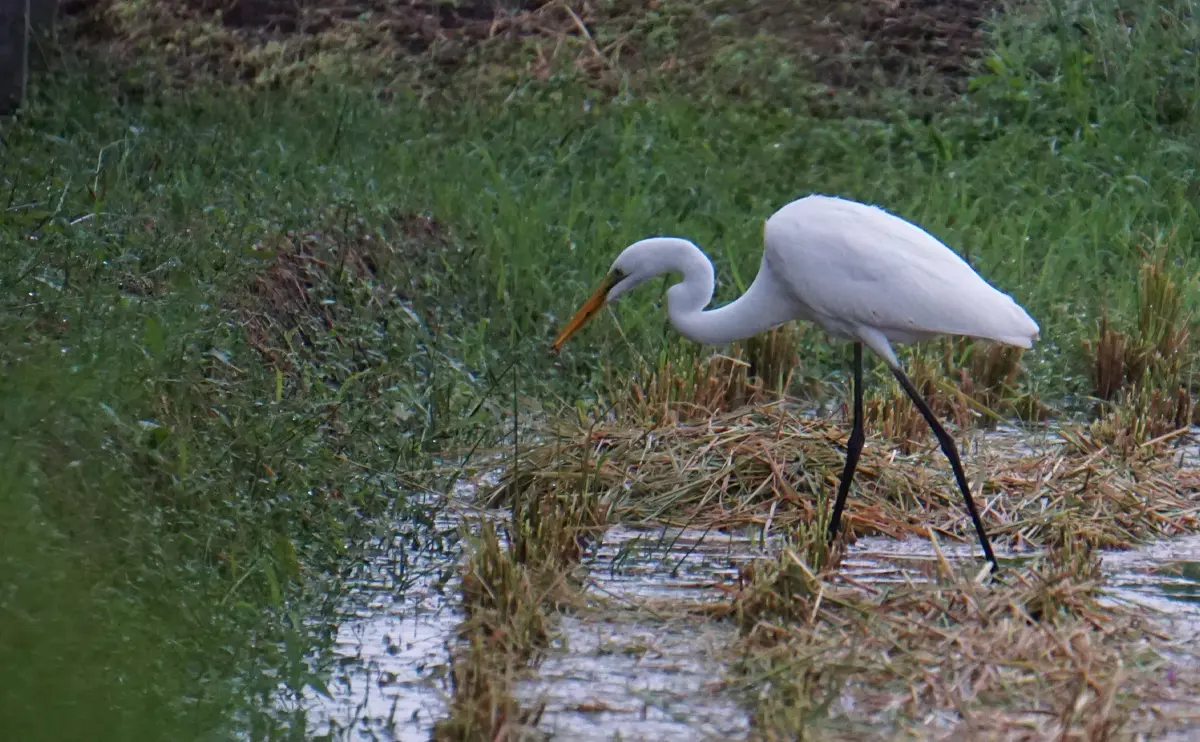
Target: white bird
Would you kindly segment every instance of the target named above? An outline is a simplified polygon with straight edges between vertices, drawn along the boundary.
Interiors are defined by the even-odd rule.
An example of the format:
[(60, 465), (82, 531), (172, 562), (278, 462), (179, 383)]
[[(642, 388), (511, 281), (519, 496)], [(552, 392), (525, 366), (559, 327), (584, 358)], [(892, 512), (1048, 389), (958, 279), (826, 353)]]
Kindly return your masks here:
[(669, 320), (682, 335), (698, 343), (718, 345), (749, 337), (796, 319), (815, 322), (834, 337), (854, 342), (854, 411), (845, 464), (830, 522), (829, 539), (834, 539), (863, 444), (862, 345), (866, 346), (885, 362), (932, 429), (948, 460), (994, 575), (999, 568), (970, 492), (955, 444), (902, 369), (891, 344), (911, 343), (944, 334), (965, 336), (1027, 348), (1039, 337), (1039, 325), (1010, 296), (995, 289), (948, 247), (921, 228), (875, 206), (823, 195), (812, 195), (786, 204), (764, 223), (765, 251), (755, 280), (740, 298), (722, 307), (706, 311), (714, 290), (714, 266), (693, 242), (675, 237), (652, 237), (631, 244), (617, 257), (604, 281), (555, 338), (554, 353), (606, 304), (648, 280), (672, 272), (683, 277), (667, 291)]

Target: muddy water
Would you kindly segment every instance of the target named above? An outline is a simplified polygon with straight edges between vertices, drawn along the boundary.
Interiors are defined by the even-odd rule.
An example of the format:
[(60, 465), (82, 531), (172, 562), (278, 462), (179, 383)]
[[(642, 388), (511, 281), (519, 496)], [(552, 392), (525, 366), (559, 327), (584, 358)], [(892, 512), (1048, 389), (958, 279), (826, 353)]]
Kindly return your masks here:
[[(768, 554), (755, 539), (699, 531), (637, 530), (614, 526), (588, 557), (590, 592), (618, 605), (640, 610), (602, 612), (604, 618), (564, 616), (555, 640), (534, 678), (517, 688), (523, 703), (546, 706), (539, 727), (555, 740), (732, 740), (744, 738), (749, 726), (745, 711), (715, 683), (722, 676), (721, 649), (735, 639), (734, 628), (720, 622), (682, 618), (661, 608), (682, 601), (701, 603), (728, 600), (719, 588), (734, 585), (739, 563)], [(409, 556), (401, 566), (393, 549), (381, 547), (352, 589), (336, 645), (342, 663), (329, 684), (330, 699), (311, 692), (306, 699), (310, 734), (345, 740), (428, 740), (432, 723), (445, 712), (448, 695), (446, 644), (460, 617), (453, 603), (454, 582), (443, 586), (444, 575), (430, 563), (424, 569)], [(1156, 543), (1137, 550), (1104, 554), (1108, 599), (1137, 603), (1157, 614), (1158, 623), (1182, 648), (1176, 657), (1180, 671), (1194, 672), (1199, 659), (1189, 647), (1200, 647), (1200, 535)], [(880, 584), (928, 575), (918, 564), (935, 558), (928, 541), (861, 538), (846, 557), (842, 569), (859, 580)], [(947, 559), (977, 560), (970, 544), (941, 544)]]

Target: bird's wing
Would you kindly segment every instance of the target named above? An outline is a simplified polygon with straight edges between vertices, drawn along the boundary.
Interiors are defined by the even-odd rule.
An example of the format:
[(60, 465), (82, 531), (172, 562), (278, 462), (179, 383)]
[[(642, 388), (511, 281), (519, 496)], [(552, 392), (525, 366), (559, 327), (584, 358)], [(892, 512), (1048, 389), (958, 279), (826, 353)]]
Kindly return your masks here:
[(1029, 347), (1039, 331), (1037, 325), (1012, 298), (989, 285), (955, 253), (920, 228), (878, 208), (836, 198), (808, 197), (783, 208), (767, 222), (765, 263), (783, 280), (798, 300), (815, 312), (841, 323), (903, 333), (956, 334), (996, 340)]

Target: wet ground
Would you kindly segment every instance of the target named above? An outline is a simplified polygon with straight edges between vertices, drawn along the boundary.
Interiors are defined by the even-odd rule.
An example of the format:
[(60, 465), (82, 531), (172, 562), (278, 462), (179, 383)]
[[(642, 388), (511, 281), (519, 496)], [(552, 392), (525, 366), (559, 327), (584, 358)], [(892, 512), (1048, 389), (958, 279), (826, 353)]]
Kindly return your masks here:
[[(670, 603), (728, 600), (719, 588), (735, 584), (738, 564), (767, 553), (752, 539), (677, 530), (640, 531), (614, 526), (589, 559), (592, 592), (640, 608), (635, 621), (616, 612), (604, 619), (565, 617), (558, 636), (534, 678), (519, 689), (522, 702), (546, 704), (539, 727), (559, 740), (669, 740), (742, 739), (750, 725), (743, 708), (719, 690), (721, 648), (736, 639), (736, 628), (726, 623), (667, 615), (654, 620), (655, 607)], [(344, 659), (337, 677), (328, 685), (332, 697), (308, 696), (310, 732), (346, 740), (428, 740), (432, 723), (446, 709), (446, 643), (461, 616), (439, 588), (436, 570), (429, 569), (397, 597), (397, 570), (413, 575), (413, 565), (397, 566), (394, 553), (382, 548), (353, 591), (351, 606), (339, 632), (338, 650)], [(1200, 535), (1155, 543), (1137, 550), (1104, 554), (1108, 599), (1136, 603), (1148, 609), (1161, 630), (1184, 645), (1200, 646)], [(860, 582), (877, 584), (923, 578), (920, 563), (935, 559), (928, 541), (863, 538), (850, 550), (842, 571)], [(975, 559), (972, 545), (941, 545), (948, 559)], [(1178, 672), (1200, 672), (1200, 656), (1184, 653), (1177, 654)]]
[[(349, 583), (335, 645), (337, 668), (327, 683), (328, 697), (307, 687), (301, 703), (307, 713), (308, 736), (339, 740), (429, 740), (433, 723), (445, 713), (449, 697), (447, 645), (463, 616), (456, 608), (456, 583), (450, 580), (456, 555), (433, 551), (414, 553), (403, 534), (391, 540), (380, 539)], [(435, 522), (438, 529), (454, 530), (456, 520), (446, 514)]]
[[(723, 651), (738, 638), (732, 623), (709, 620), (671, 607), (727, 603), (737, 582), (739, 565), (777, 553), (776, 539), (679, 528), (648, 530), (615, 525), (585, 557), (588, 593), (618, 609), (562, 618), (544, 661), (516, 693), (527, 708), (545, 704), (539, 727), (556, 740), (736, 740), (745, 738), (750, 725), (745, 708), (723, 690)], [(429, 740), (433, 723), (447, 711), (449, 696), (447, 644), (462, 617), (456, 606), (457, 581), (448, 579), (448, 554), (414, 554), (398, 539), (393, 545), (381, 540), (348, 592), (336, 646), (341, 661), (328, 686), (329, 698), (310, 691), (304, 700), (311, 735), (340, 740)], [(1168, 672), (1200, 674), (1200, 534), (1155, 542), (1133, 550), (1102, 553), (1106, 600), (1139, 606), (1177, 651), (1169, 657), (1176, 665)], [(936, 555), (929, 540), (864, 537), (849, 548), (840, 572), (861, 584), (875, 586), (928, 579)], [(1008, 456), (1024, 456), (1062, 444), (1050, 426), (1031, 431), (1004, 427), (976, 437), (963, 451), (975, 467)], [(467, 513), (473, 486), (463, 482), (438, 522), (449, 530)], [(938, 547), (950, 561), (982, 564), (975, 543), (942, 542)], [(1189, 444), (1178, 449), (1180, 467), (1200, 466), (1200, 446)], [(1009, 552), (996, 548), (1001, 561), (1032, 559), (1033, 551)], [(1164, 740), (1190, 739), (1186, 730)]]

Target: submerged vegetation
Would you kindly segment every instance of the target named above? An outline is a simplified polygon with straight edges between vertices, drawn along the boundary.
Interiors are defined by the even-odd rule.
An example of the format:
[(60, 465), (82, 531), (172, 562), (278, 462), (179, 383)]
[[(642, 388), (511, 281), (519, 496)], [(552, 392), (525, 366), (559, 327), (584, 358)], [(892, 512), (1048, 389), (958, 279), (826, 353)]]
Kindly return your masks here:
[[(953, 572), (944, 558), (932, 565), (935, 577), (929, 582), (876, 590), (808, 578), (799, 592), (783, 577), (803, 564), (787, 551), (777, 564), (768, 565), (737, 599), (745, 626), (731, 683), (746, 695), (760, 739), (859, 739), (889, 728), (889, 738), (922, 739), (969, 735), (987, 739), (1111, 739), (1132, 728), (1158, 730), (1169, 713), (1148, 713), (1141, 704), (1177, 705), (1186, 694), (1163, 676), (1164, 661), (1154, 653), (1136, 612), (1103, 605), (1096, 600), (1096, 583), (1055, 565), (1055, 556), (1020, 571), (1013, 584), (994, 589)], [(930, 710), (961, 713), (962, 720), (949, 723), (931, 720)], [(763, 603), (789, 611), (782, 623), (776, 611), (763, 614)]]
[[(303, 719), (275, 712), (273, 698), (324, 687), (339, 584), (369, 534), (400, 527), (409, 549), (463, 559), (457, 587), (466, 615), (452, 652), (452, 714), (438, 726), (439, 739), (512, 739), (538, 718), (512, 691), (545, 650), (558, 612), (606, 608), (578, 578), (584, 553), (609, 522), (742, 529), (784, 540), (777, 559), (751, 569), (736, 594), (704, 618), (738, 619), (740, 659), (728, 683), (743, 689), (760, 738), (795, 738), (817, 719), (850, 715), (833, 691), (900, 715), (870, 722), (908, 724), (935, 708), (980, 734), (1012, 739), (1018, 728), (1098, 740), (1145, 728), (1136, 703), (1156, 695), (1154, 646), (1135, 616), (1098, 603), (1094, 551), (1198, 531), (1196, 470), (1179, 468), (1180, 448), (1196, 420), (1200, 106), (1199, 21), (1186, 2), (780, 3), (773, 0), (305, 3), (111, 0), (74, 6), (21, 114), (0, 124), (0, 243), (9, 259), (0, 264), (0, 461), (1, 667), (22, 669), (0, 677), (0, 727), (19, 739), (156, 739), (303, 736)], [(1015, 549), (1048, 548), (1042, 560), (995, 587), (937, 567), (933, 582), (874, 593), (837, 580), (844, 543), (827, 550), (820, 525), (841, 464), (844, 348), (805, 326), (787, 326), (715, 353), (680, 340), (663, 320), (663, 283), (645, 287), (588, 327), (558, 359), (546, 352), (554, 332), (626, 243), (655, 232), (689, 236), (715, 258), (720, 303), (745, 289), (759, 265), (762, 220), (786, 201), (815, 190), (877, 203), (928, 228), (1032, 313), (1043, 333), (1031, 352), (948, 338), (904, 351), (900, 357), (959, 438), (977, 438), (1004, 422), (1051, 423), (1052, 446), (964, 455), (992, 534)], [(950, 539), (967, 534), (960, 504), (920, 416), (879, 367), (868, 386), (869, 439), (846, 517), (851, 534)], [(448, 490), (499, 450), (504, 474), (485, 502), (506, 507), (508, 524), (446, 534), (408, 492)]]
[(578, 567), (584, 550), (604, 524), (605, 512), (597, 500), (584, 493), (580, 497), (564, 498), (553, 495), (513, 499), (505, 533), (501, 536), (492, 520), (484, 519), (467, 542), (468, 558), (461, 581), (462, 605), (465, 614), (452, 655), (452, 703), (449, 716), (434, 727), (434, 739), (438, 742), (535, 739), (540, 709), (523, 709), (515, 698), (513, 687), (529, 665), (535, 665), (549, 641), (553, 614), (583, 604)]

